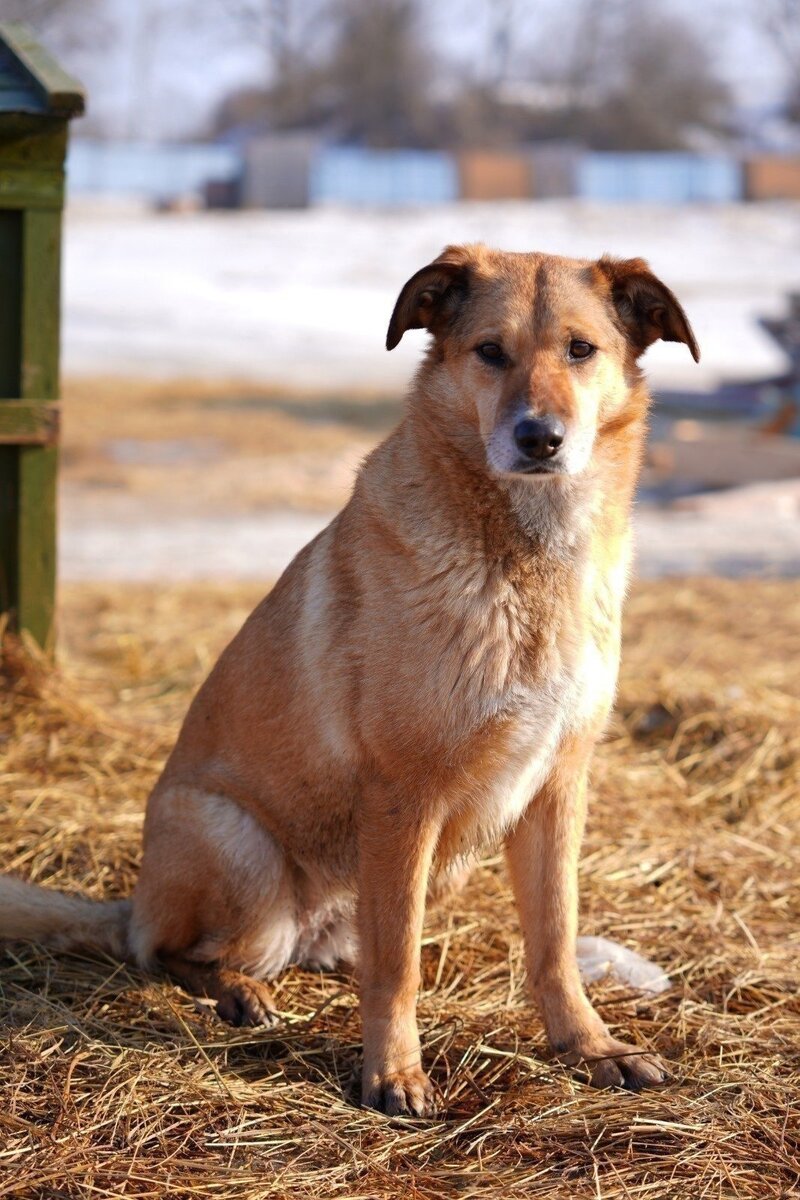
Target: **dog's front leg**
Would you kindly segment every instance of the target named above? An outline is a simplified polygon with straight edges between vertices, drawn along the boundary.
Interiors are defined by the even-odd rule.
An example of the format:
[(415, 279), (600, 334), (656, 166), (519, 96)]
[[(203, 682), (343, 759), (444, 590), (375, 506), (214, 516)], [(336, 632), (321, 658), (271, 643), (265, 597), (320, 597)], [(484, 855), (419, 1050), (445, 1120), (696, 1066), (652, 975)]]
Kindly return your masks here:
[(593, 1086), (623, 1085), (634, 1090), (663, 1083), (666, 1074), (659, 1059), (613, 1038), (585, 995), (579, 975), (576, 953), (578, 902), (577, 871), (580, 845), (585, 821), (587, 764), (593, 745), (580, 742), (570, 747), (507, 841), (507, 855), (524, 937), (529, 983), (540, 1006), (547, 1034), (554, 1051), (567, 1065), (585, 1064)]
[(415, 1004), (420, 981), (420, 946), (428, 877), (438, 829), (430, 820), (395, 798), (379, 795), (365, 803), (359, 838), (359, 891), (360, 987), (364, 1050), (362, 1082), (362, 1103), (390, 1114), (426, 1114), (433, 1106), (433, 1088), (422, 1068)]

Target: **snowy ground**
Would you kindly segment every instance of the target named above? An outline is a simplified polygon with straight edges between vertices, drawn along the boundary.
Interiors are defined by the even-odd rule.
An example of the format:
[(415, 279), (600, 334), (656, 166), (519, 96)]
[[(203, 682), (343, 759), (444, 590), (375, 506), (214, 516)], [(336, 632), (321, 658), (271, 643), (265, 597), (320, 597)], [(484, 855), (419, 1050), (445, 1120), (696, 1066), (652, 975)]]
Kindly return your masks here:
[(604, 252), (644, 256), (679, 295), (693, 321), (703, 353), (703, 365), (697, 369), (682, 346), (653, 347), (647, 359), (654, 382), (702, 389), (724, 378), (756, 377), (781, 369), (783, 357), (755, 322), (760, 314), (782, 311), (785, 292), (800, 283), (800, 205), (698, 207), (622, 206), (549, 201), (459, 205), (396, 211), (319, 208), (303, 212), (160, 214), (94, 203), (72, 207), (67, 214), (64, 286), (64, 367), (70, 373), (222, 376), (325, 388), (402, 386), (412, 370), (425, 335), (410, 335), (391, 356), (382, 349), (389, 316), (401, 283), (449, 242), (481, 240), (503, 248), (596, 257)]
[[(246, 514), (209, 518), (176, 517), (134, 521), (73, 519), (68, 510), (63, 516), (61, 532), (61, 577), (67, 580), (95, 579), (136, 581), (226, 579), (274, 581), (297, 552), (328, 523), (329, 516), (285, 510), (270, 510), (258, 515)], [(636, 518), (637, 547), (636, 574), (646, 579), (677, 575), (768, 576), (800, 576), (800, 524), (797, 514), (766, 521), (759, 515), (731, 520), (718, 517), (650, 510), (639, 511)]]
[[(659, 386), (703, 390), (728, 380), (764, 377), (785, 368), (783, 356), (757, 323), (760, 316), (783, 312), (786, 291), (800, 287), (800, 205), (671, 208), (585, 205), (577, 202), (479, 204), (395, 212), (321, 209), (298, 213), (228, 213), (159, 215), (120, 205), (75, 205), (67, 213), (64, 274), (64, 367), (66, 374), (238, 379), (345, 394), (348, 389), (400, 392), (419, 358), (425, 335), (412, 332), (391, 356), (382, 347), (396, 293), (407, 277), (452, 241), (481, 240), (509, 249), (535, 249), (586, 257), (602, 254), (644, 255), (685, 304), (704, 354), (697, 368), (683, 346), (658, 344), (647, 354), (649, 377)], [(62, 508), (61, 568), (64, 578), (273, 577), (326, 520), (318, 515), (276, 510), (219, 517), (168, 516), (133, 506), (123, 519), (103, 511), (103, 504), (71, 506), (67, 490)], [(642, 509), (638, 516), (640, 573), (650, 576), (688, 572), (800, 574), (800, 524), (796, 514), (739, 515)]]

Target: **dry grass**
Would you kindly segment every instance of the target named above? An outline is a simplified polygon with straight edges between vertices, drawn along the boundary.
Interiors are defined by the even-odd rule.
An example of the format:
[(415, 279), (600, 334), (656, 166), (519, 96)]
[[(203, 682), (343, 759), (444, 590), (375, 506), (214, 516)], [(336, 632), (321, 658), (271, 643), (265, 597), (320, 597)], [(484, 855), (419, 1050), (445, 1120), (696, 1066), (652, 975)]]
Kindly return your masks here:
[[(669, 1059), (676, 1081), (660, 1094), (596, 1094), (548, 1061), (539, 1021), (525, 1005), (519, 937), (501, 862), (487, 861), (454, 906), (433, 912), (427, 926), (420, 1012), (428, 1061), (447, 1104), (435, 1122), (390, 1120), (360, 1110), (351, 1099), (360, 1046), (352, 981), (291, 971), (278, 987), (286, 1024), (274, 1031), (232, 1031), (172, 986), (112, 963), (75, 957), (58, 961), (39, 948), (13, 946), (0, 960), (3, 1023), (0, 1197), (316, 1197), (322, 1200), (387, 1197), (784, 1197), (799, 1194), (800, 1045), (796, 839), (800, 809), (800, 586), (795, 583), (674, 583), (640, 586), (630, 604), (618, 717), (599, 756), (582, 876), (583, 927), (633, 946), (668, 969), (675, 986), (658, 999), (640, 1000), (607, 983), (591, 989), (604, 1018)], [(62, 600), (63, 658), (58, 676), (11, 656), (0, 692), (0, 775), (4, 867), (54, 886), (109, 896), (128, 892), (135, 876), (142, 806), (192, 689), (257, 596), (253, 588), (83, 588), (67, 590)]]
[(281, 391), (239, 381), (108, 379), (72, 379), (66, 382), (64, 404), (63, 485), (72, 503), (147, 502), (156, 508), (167, 505), (170, 511), (215, 514), (280, 506), (326, 511), (338, 509), (348, 497), (356, 464), (397, 419), (399, 403), (370, 393), (359, 397)]

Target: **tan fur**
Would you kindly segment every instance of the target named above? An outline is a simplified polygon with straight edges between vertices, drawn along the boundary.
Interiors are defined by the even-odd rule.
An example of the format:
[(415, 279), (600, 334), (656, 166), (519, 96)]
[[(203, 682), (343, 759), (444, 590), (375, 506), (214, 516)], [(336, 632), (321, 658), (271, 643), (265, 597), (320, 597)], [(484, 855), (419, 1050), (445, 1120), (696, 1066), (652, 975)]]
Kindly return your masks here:
[[(575, 960), (577, 859), (583, 823), (588, 762), (613, 700), (619, 656), (620, 619), (630, 554), (629, 509), (641, 459), (647, 396), (635, 359), (657, 335), (697, 346), (678, 302), (640, 260), (583, 262), (540, 255), (503, 254), (476, 246), (450, 248), (402, 289), (386, 340), (391, 349), (409, 327), (426, 326), (434, 336), (399, 427), (367, 458), (347, 507), (295, 560), (226, 650), (194, 701), (147, 810), (143, 862), (128, 932), (129, 953), (143, 964), (160, 962), (187, 985), (214, 997), (229, 1019), (261, 1021), (269, 1014), (269, 992), (244, 976), (268, 978), (294, 960), (325, 966), (359, 957), (364, 1043), (363, 1102), (391, 1112), (425, 1112), (433, 1097), (421, 1064), (415, 1013), (421, 929), (429, 877), (443, 870), (455, 876), (472, 853), (505, 840), (525, 940), (530, 976), (554, 1050), (570, 1064), (588, 1060), (594, 1082), (647, 1086), (663, 1079), (658, 1061), (612, 1039), (582, 991)], [(528, 476), (515, 465), (514, 423), (521, 417), (555, 414), (567, 428), (558, 473)], [(71, 916), (23, 917), (24, 900), (0, 927), (9, 936), (69, 936)], [(484, 342), (503, 346), (503, 366), (489, 365), (475, 351)], [(572, 338), (598, 347), (586, 362), (569, 357)]]

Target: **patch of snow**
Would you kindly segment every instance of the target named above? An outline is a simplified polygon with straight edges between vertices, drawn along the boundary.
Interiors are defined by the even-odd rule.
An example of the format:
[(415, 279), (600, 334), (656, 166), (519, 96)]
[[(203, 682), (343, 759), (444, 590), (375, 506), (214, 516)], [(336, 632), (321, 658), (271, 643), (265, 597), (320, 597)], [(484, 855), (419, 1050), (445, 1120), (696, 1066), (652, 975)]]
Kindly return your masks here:
[[(168, 517), (156, 514), (125, 517), (107, 513), (79, 514), (74, 506), (63, 506), (60, 536), (60, 577), (69, 580), (94, 579), (141, 581), (227, 579), (274, 581), (300, 549), (328, 523), (330, 516), (285, 510), (220, 517)], [(747, 515), (684, 513), (643, 507), (636, 513), (637, 554), (634, 571), (644, 579), (675, 575), (772, 576), (800, 576), (800, 526), (794, 514), (766, 519), (757, 511)]]
[(660, 994), (670, 987), (670, 980), (660, 967), (618, 943), (602, 937), (584, 936), (577, 939), (577, 955), (581, 977), (585, 983), (600, 981), (610, 975), (618, 982), (639, 991), (652, 995)]
[(414, 330), (391, 355), (382, 346), (396, 295), (406, 279), (450, 242), (479, 240), (510, 250), (538, 250), (594, 258), (603, 253), (644, 256), (684, 302), (704, 354), (699, 369), (681, 345), (656, 344), (646, 359), (652, 382), (661, 387), (712, 388), (722, 379), (753, 378), (779, 372), (786, 366), (782, 353), (756, 322), (759, 315), (782, 312), (785, 292), (796, 287), (800, 272), (800, 207), (792, 204), (671, 207), (589, 204), (577, 201), (504, 202), (444, 205), (429, 209), (356, 211), (326, 206), (298, 212), (263, 211), (156, 214), (135, 207), (74, 203), (67, 211), (64, 271), (64, 369), (68, 373), (240, 378), (286, 386), (402, 390), (417, 363), (426, 335)]

